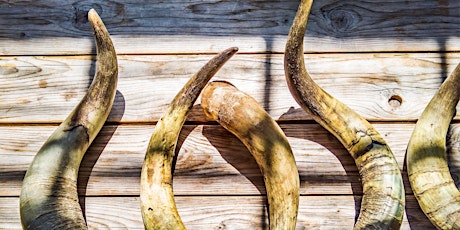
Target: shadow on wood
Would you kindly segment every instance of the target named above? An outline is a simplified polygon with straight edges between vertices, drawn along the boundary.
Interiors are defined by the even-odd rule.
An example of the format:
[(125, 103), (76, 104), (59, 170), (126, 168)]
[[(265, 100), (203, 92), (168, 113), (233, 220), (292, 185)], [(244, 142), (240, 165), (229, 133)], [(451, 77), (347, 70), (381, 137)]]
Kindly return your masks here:
[[(287, 137), (291, 137), (296, 138), (303, 139), (314, 142), (321, 145), (334, 155), (340, 162), (346, 174), (345, 182), (350, 184), (352, 190), (355, 203), (355, 207), (356, 213), (355, 218), (355, 222), (359, 214), (362, 195), (363, 195), (362, 186), (359, 176), (358, 176), (355, 168), (351, 169), (349, 164), (354, 162), (353, 158), (349, 155), (345, 148), (342, 145), (333, 135), (326, 131), (325, 134), (328, 136), (324, 137), (318, 136), (316, 132), (314, 133), (304, 133), (294, 132), (290, 130), (285, 129), (282, 127)], [(281, 121), (284, 115), (289, 116), (289, 113), (298, 113), (299, 111), (294, 110), (299, 110), (304, 111), (300, 108), (298, 109), (294, 109), (290, 109), (280, 117)], [(301, 177), (300, 179), (301, 185), (305, 180), (307, 184), (310, 178)], [(332, 182), (342, 181), (335, 177)], [(302, 168), (298, 165), (299, 172)], [(318, 128), (324, 129), (323, 128), (318, 125)], [(354, 163), (351, 167), (355, 167)], [(323, 183), (326, 181), (322, 181)]]
[[(213, 147), (214, 146), (226, 162), (227, 162), (231, 165), (250, 181), (259, 191), (260, 195), (266, 195), (264, 180), (259, 168), (255, 160), (247, 149), (240, 140), (228, 131), (221, 127), (217, 128), (208, 126), (204, 126), (202, 132), (203, 136), (207, 138)], [(261, 216), (262, 230), (267, 228), (265, 219), (267, 218), (266, 213), (266, 208), (268, 203), (265, 197), (263, 200), (263, 210), (261, 210), (262, 218)], [(222, 136), (228, 136), (224, 143), (218, 140), (223, 140)], [(240, 151), (233, 151), (237, 149)], [(222, 138), (214, 138), (216, 137), (220, 137)], [(233, 148), (229, 148), (230, 145)]]
[[(86, 219), (85, 200), (86, 202), (86, 191), (89, 179), (90, 179), (93, 168), (106, 146), (117, 129), (119, 124), (109, 125), (110, 126), (104, 125), (99, 133), (104, 133), (104, 135), (98, 135), (88, 149), (87, 152), (92, 154), (85, 154), (80, 165), (79, 174), (77, 184), (80, 205), (82, 209), (84, 215)], [(120, 121), (124, 114), (125, 100), (123, 94), (117, 90), (114, 101), (114, 105), (118, 105), (115, 110), (113, 105), (110, 115), (115, 121)]]

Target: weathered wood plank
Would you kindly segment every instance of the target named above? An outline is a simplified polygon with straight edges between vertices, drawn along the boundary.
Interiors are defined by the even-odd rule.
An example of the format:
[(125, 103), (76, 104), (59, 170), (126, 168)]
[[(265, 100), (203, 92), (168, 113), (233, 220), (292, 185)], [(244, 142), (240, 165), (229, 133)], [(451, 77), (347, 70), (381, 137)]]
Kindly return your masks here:
[[(431, 53), (397, 54), (391, 53), (369, 54), (316, 54), (306, 55), (306, 61), (311, 75), (324, 89), (368, 119), (375, 121), (412, 121), (416, 120), (443, 80), (460, 62), (460, 54), (456, 53), (437, 54)], [(16, 56), (14, 57), (0, 57), (0, 123), (54, 123), (62, 121), (84, 95), (91, 81), (96, 63), (92, 56)], [(168, 104), (186, 81), (210, 59), (213, 55), (119, 55), (120, 72), (118, 89), (113, 110), (109, 120), (125, 122), (154, 122), (158, 120)], [(277, 120), (307, 120), (312, 119), (301, 110), (290, 94), (285, 81), (282, 54), (264, 55), (251, 55), (239, 54), (232, 58), (217, 74), (213, 80), (227, 80), (252, 96)], [(198, 105), (189, 116), (189, 121), (207, 121)]]
[[(181, 134), (179, 143), (180, 147), (174, 177), (174, 191), (176, 195), (254, 195), (265, 194), (263, 178), (256, 163), (239, 140), (218, 125), (186, 125)], [(150, 125), (105, 126), (84, 158), (81, 165), (78, 186), (80, 195), (96, 196), (139, 195), (140, 171), (149, 139), (154, 126)], [(282, 124), (281, 126), (286, 134), (295, 154), (301, 182), (301, 194), (313, 195), (318, 194), (327, 195), (362, 194), (361, 183), (352, 158), (335, 138), (317, 124)], [(1, 126), (0, 131), (0, 196), (19, 196), (23, 176), (38, 149), (55, 127), (51, 126), (19, 126), (7, 127)], [(414, 124), (389, 124), (383, 123), (374, 125), (387, 141), (396, 157), (401, 169), (405, 169), (404, 163), (405, 151)], [(453, 124), (451, 132), (449, 161), (455, 182), (460, 183), (460, 124)], [(404, 170), (403, 175), (406, 193), (412, 193)]]
[[(241, 196), (237, 197), (231, 196), (176, 196), (175, 199), (182, 219), (188, 229), (268, 229), (268, 222), (264, 197), (254, 196)], [(352, 229), (356, 215), (359, 210), (359, 197), (347, 196), (301, 196), (297, 225), (297, 229)], [(81, 197), (83, 208), (85, 212), (88, 225), (90, 229), (143, 229), (142, 219), (140, 214), (139, 197)], [(404, 219), (401, 230), (413, 229), (435, 229), (424, 215), (413, 196), (407, 196), (407, 202)], [(15, 197), (10, 198), (0, 198), (0, 229), (21, 229), (19, 214), (19, 200)]]
[[(243, 52), (283, 52), (287, 35), (298, 5), (298, 0), (278, 1), (254, 1), (250, 0), (232, 1), (193, 0), (185, 1), (163, 1), (149, 5), (143, 2), (114, 0), (103, 2), (93, 0), (85, 1), (68, 1), (64, 4), (57, 4), (53, 1), (46, 0), (34, 1), (9, 1), (1, 0), (0, 5), (0, 55), (66, 55), (94, 53), (90, 27), (86, 18), (86, 12), (91, 8), (95, 8), (100, 14), (113, 38), (116, 49), (120, 54), (159, 53), (190, 53), (217, 52), (229, 46), (239, 46)], [(307, 52), (420, 51), (458, 51), (460, 47), (460, 2), (455, 0), (434, 1), (422, 0), (410, 4), (406, 1), (398, 0), (384, 2), (355, 0), (346, 2), (329, 0), (314, 2), (305, 42)]]
[[(86, 17), (87, 10), (92, 7), (98, 11), (110, 31), (119, 55), (120, 79), (115, 104), (109, 119), (111, 123), (105, 126), (82, 162), (78, 186), (81, 202), (91, 229), (143, 229), (139, 208), (139, 176), (147, 143), (155, 124), (173, 97), (187, 80), (216, 53), (231, 46), (238, 46), (241, 51), (220, 70), (214, 80), (228, 80), (257, 99), (281, 125), (293, 147), (301, 177), (301, 200), (298, 229), (351, 229), (360, 206), (361, 184), (352, 159), (336, 139), (313, 121), (293, 100), (284, 81), (283, 54), (287, 34), (298, 5), (298, 0), (276, 1), (169, 0), (148, 4), (133, 0), (87, 1), (67, 1), (63, 5), (50, 0), (27, 1), (0, 1), (0, 163), (0, 229), (20, 229), (18, 201), (22, 179), (28, 166), (41, 145), (85, 93), (95, 69), (95, 49), (91, 30)], [(434, 229), (420, 210), (411, 192), (404, 166), (405, 149), (416, 120), (441, 83), (460, 61), (460, 1), (450, 0), (436, 1), (420, 0), (413, 2), (398, 0), (384, 2), (354, 0), (348, 1), (323, 0), (314, 3), (305, 41), (306, 60), (313, 78), (330, 93), (374, 123), (391, 147), (403, 172), (407, 201), (406, 216), (401, 229)], [(174, 177), (174, 191), (180, 213), (189, 229), (268, 229), (264, 183), (257, 165), (242, 144), (233, 136), (215, 123), (210, 123), (202, 114), (198, 100), (180, 137), (180, 147)], [(460, 115), (457, 115), (449, 133), (448, 158), (452, 175), (460, 187)]]

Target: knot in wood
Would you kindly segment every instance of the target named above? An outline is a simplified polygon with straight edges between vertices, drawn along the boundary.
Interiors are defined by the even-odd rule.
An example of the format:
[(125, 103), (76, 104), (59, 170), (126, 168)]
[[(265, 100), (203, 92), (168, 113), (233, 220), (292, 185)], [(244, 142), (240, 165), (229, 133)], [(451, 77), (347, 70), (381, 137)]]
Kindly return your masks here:
[(326, 21), (330, 26), (333, 32), (334, 32), (338, 35), (349, 32), (353, 30), (358, 27), (362, 19), (357, 6), (350, 5), (344, 4), (346, 5), (335, 5), (327, 7), (321, 8), (323, 16)]

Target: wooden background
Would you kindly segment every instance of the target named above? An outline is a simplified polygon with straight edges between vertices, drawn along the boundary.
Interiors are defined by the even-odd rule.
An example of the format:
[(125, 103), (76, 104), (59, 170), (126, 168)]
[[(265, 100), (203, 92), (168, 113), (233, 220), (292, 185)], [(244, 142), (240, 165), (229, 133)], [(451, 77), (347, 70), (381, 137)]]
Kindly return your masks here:
[[(106, 1), (84, 0), (52, 1), (48, 0), (22, 1), (0, 0), (0, 229), (21, 229), (18, 203), (22, 179), (35, 154), (46, 139), (83, 96), (92, 79), (95, 67), (95, 47), (86, 14), (91, 7), (97, 10), (112, 36), (119, 60), (119, 79), (117, 95), (109, 120), (83, 159), (78, 184), (80, 199), (90, 229), (142, 229), (139, 195), (139, 177), (147, 144), (156, 122), (174, 96), (188, 79), (215, 54), (230, 46), (238, 46), (240, 51), (217, 74), (214, 79), (227, 80), (255, 98), (283, 128), (293, 148), (301, 178), (301, 195), (297, 229), (351, 229), (359, 212), (362, 187), (353, 160), (337, 140), (302, 111), (290, 95), (284, 79), (283, 55), (286, 38), (298, 5), (299, 0), (174, 0), (148, 1), (120, 0)], [(389, 143), (404, 173), (407, 204), (402, 229), (434, 229), (419, 208), (408, 183), (404, 163), (406, 146), (417, 119), (437, 88), (460, 61), (460, 0), (422, 0), (360, 1), (316, 0), (313, 6), (305, 40), (305, 57), (310, 73), (320, 86), (370, 121)], [(216, 123), (208, 121), (203, 114), (198, 100), (181, 133), (177, 163), (174, 175), (174, 190), (179, 211), (188, 229), (268, 229), (268, 223), (263, 179), (255, 162), (242, 144)], [(449, 161), (454, 180), (460, 184), (460, 123), (458, 114), (452, 124), (449, 137)]]

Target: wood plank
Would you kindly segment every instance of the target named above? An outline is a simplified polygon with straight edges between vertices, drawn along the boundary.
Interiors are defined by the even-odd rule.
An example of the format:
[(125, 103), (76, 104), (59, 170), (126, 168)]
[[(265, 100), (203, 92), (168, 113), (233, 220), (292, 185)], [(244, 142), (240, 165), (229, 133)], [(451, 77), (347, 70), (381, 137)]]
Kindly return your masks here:
[[(217, 52), (229, 46), (239, 46), (243, 52), (283, 52), (287, 35), (298, 5), (298, 0), (278, 1), (260, 1), (242, 0), (235, 2), (203, 0), (177, 1), (163, 1), (158, 4), (146, 4), (135, 1), (121, 1), (117, 0), (103, 3), (93, 0), (83, 1), (69, 1), (64, 5), (44, 0), (40, 0), (33, 3), (17, 1), (0, 1), (0, 55), (69, 55), (94, 53), (91, 30), (86, 17), (87, 10), (94, 8), (99, 12), (113, 38), (117, 52), (121, 54), (158, 53), (192, 53)], [(390, 1), (383, 4), (379, 2), (354, 0), (345, 2), (329, 0), (314, 2), (305, 42), (307, 52), (353, 52), (386, 51), (458, 51), (460, 42), (458, 35), (460, 31), (460, 2), (455, 0), (434, 1), (420, 0), (415, 5), (403, 0)]]
[[(443, 80), (460, 62), (460, 53), (448, 53), (441, 55), (433, 53), (398, 54), (394, 53), (369, 54), (316, 54), (306, 55), (306, 62), (312, 76), (318, 84), (331, 94), (355, 110), (367, 119), (375, 121), (413, 121), (417, 119)], [(15, 56), (13, 57), (0, 57), (0, 123), (56, 123), (62, 121), (84, 95), (91, 81), (95, 67), (94, 56)], [(119, 55), (120, 71), (118, 89), (114, 107), (109, 120), (119, 122), (153, 122), (157, 121), (171, 100), (188, 79), (210, 59), (213, 55)], [(232, 58), (217, 74), (213, 80), (227, 80), (252, 96), (277, 120), (308, 120), (312, 119), (296, 103), (289, 92), (285, 80), (282, 54), (264, 55), (251, 55), (239, 54)], [(189, 117), (189, 121), (207, 121), (200, 107), (196, 106)]]
[[(256, 163), (239, 140), (218, 125), (185, 125), (178, 142), (180, 149), (174, 174), (174, 191), (176, 195), (256, 195), (265, 194), (263, 178)], [(82, 162), (78, 184), (80, 195), (94, 196), (139, 195), (139, 179), (146, 148), (154, 125), (122, 125), (120, 126), (105, 126), (90, 148)], [(354, 162), (347, 152), (335, 138), (317, 124), (281, 124), (282, 128), (286, 134), (295, 154), (301, 182), (301, 195), (325, 195), (362, 194), (362, 187)], [(0, 196), (19, 196), (23, 177), (35, 154), (55, 127), (51, 126), (0, 126)], [(384, 137), (395, 155), (403, 173), (406, 193), (411, 193), (404, 164), (405, 150), (414, 124), (396, 124), (378, 123), (374, 126)], [(460, 182), (460, 124), (451, 125), (449, 148), (449, 160), (452, 174), (458, 186)]]
[[(94, 42), (86, 14), (89, 8), (95, 8), (100, 14), (112, 36), (119, 58), (120, 76), (115, 104), (107, 124), (88, 151), (81, 165), (78, 186), (80, 201), (91, 229), (143, 229), (139, 208), (139, 177), (147, 144), (156, 122), (183, 84), (216, 53), (231, 46), (238, 46), (241, 50), (218, 73), (214, 80), (227, 80), (252, 96), (280, 123), (294, 151), (299, 170), (302, 195), (297, 229), (351, 229), (359, 211), (362, 192), (361, 183), (352, 158), (335, 138), (313, 121), (294, 101), (285, 83), (283, 57), (287, 35), (298, 5), (298, 0), (277, 1), (169, 0), (152, 4), (136, 1), (114, 0), (104, 2), (92, 0), (82, 1), (71, 0), (62, 5), (46, 0), (32, 1), (0, 1), (0, 163), (0, 229), (21, 229), (18, 205), (22, 179), (35, 154), (54, 129), (68, 114), (87, 90), (96, 67)], [(419, 0), (416, 5), (400, 0), (384, 2), (352, 0), (348, 1), (323, 0), (314, 3), (305, 41), (306, 62), (311, 75), (320, 86), (372, 122), (388, 142), (402, 170), (407, 202), (406, 215), (401, 229), (434, 229), (420, 209), (412, 194), (405, 169), (405, 150), (415, 122), (441, 83), (460, 61), (460, 1), (450, 0), (437, 1)], [(264, 182), (259, 168), (246, 149), (234, 136), (204, 117), (198, 100), (180, 136), (177, 162), (174, 175), (174, 192), (180, 213), (188, 229), (268, 229)], [(460, 180), (460, 115), (456, 115), (448, 135), (448, 158), (451, 174), (459, 188)]]
[[(176, 196), (175, 198), (179, 213), (187, 228), (188, 229), (268, 229), (267, 211), (264, 197), (254, 196), (242, 196), (238, 197), (230, 196)], [(297, 225), (296, 229), (352, 229), (356, 215), (359, 211), (359, 197), (347, 196), (301, 196)], [(139, 205), (139, 197), (85, 197), (83, 205), (89, 229), (143, 229), (143, 225)], [(18, 197), (0, 198), (0, 229), (21, 229), (19, 213)], [(411, 229), (435, 229), (421, 211), (414, 197), (406, 196), (407, 202), (404, 219), (401, 230)]]

